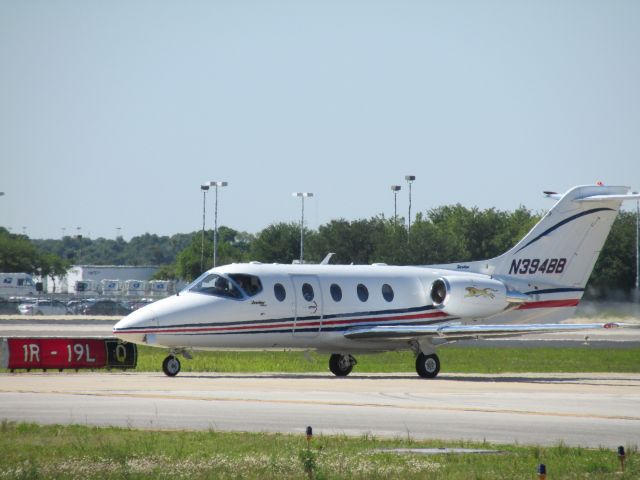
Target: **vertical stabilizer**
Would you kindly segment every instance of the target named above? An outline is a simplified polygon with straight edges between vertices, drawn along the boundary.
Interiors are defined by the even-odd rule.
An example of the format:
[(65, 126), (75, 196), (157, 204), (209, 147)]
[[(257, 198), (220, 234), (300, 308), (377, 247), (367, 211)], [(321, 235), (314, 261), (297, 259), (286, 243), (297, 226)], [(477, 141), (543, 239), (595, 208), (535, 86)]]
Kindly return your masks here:
[(584, 288), (599, 254), (603, 246), (623, 200), (638, 198), (638, 195), (628, 195), (629, 188), (594, 185), (575, 187), (560, 197), (558, 201), (524, 238), (505, 254), (486, 262), (489, 271), (494, 275), (517, 277), (526, 280), (535, 280), (573, 288)]

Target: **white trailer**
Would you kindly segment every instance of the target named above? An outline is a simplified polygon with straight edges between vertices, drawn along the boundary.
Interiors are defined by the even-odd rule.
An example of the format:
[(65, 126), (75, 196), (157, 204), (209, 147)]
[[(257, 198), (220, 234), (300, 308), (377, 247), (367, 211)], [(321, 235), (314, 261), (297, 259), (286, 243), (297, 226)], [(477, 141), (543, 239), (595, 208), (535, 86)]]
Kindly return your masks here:
[(97, 282), (90, 280), (76, 280), (73, 287), (73, 292), (78, 296), (85, 297), (90, 296), (94, 296), (98, 293)]
[(122, 281), (115, 279), (110, 280), (106, 279), (102, 279), (100, 283), (101, 285), (101, 289), (102, 295), (109, 296), (117, 296), (122, 294)]
[(146, 294), (147, 286), (147, 282), (140, 280), (126, 280), (125, 283), (124, 292), (127, 297), (141, 297)]
[(175, 282), (170, 280), (153, 280), (149, 282), (149, 288), (151, 296), (156, 298), (161, 297), (169, 296), (175, 292)]
[(0, 273), (0, 298), (4, 298), (34, 295), (37, 293), (35, 284), (31, 275), (26, 273)]

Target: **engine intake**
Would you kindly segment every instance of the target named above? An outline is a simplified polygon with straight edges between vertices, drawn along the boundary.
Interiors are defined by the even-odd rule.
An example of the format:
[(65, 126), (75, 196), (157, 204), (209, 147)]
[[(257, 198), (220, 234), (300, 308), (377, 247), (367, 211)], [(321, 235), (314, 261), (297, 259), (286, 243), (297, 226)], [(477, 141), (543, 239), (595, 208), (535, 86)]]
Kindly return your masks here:
[(436, 305), (442, 305), (445, 300), (447, 296), (447, 287), (444, 279), (438, 279), (433, 282), (430, 293), (430, 296), (435, 306)]
[(433, 282), (430, 291), (430, 298), (435, 306), (443, 308), (448, 314), (458, 317), (484, 317), (499, 313), (507, 308), (510, 302), (507, 297), (507, 286), (498, 280), (487, 278), (481, 278), (469, 276), (452, 276), (439, 278)]

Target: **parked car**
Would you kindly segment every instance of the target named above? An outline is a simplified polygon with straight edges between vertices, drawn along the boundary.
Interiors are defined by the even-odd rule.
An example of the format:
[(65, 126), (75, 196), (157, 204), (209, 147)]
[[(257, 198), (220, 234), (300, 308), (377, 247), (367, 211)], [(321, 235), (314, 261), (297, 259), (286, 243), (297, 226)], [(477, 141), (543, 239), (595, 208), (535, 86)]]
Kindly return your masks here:
[(68, 311), (72, 314), (82, 314), (84, 309), (91, 305), (97, 301), (96, 299), (75, 299), (67, 302), (66, 304)]
[(120, 316), (130, 314), (131, 310), (122, 304), (112, 300), (99, 300), (82, 308), (82, 314), (87, 315), (116, 315)]
[(0, 314), (5, 315), (15, 314), (19, 313), (18, 308), (19, 302), (14, 301), (10, 301), (6, 299), (0, 298)]
[(40, 299), (33, 302), (23, 303), (18, 306), (18, 311), (24, 315), (66, 315), (68, 312), (66, 305), (61, 301), (49, 299)]

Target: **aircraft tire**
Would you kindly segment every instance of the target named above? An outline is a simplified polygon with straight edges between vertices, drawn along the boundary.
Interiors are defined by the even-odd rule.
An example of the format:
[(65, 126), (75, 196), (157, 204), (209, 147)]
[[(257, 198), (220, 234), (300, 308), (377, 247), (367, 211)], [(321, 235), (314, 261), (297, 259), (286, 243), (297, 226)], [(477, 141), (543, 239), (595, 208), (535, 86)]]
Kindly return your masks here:
[(435, 378), (438, 374), (440, 370), (440, 362), (437, 354), (431, 354), (427, 355), (420, 353), (416, 359), (416, 371), (420, 377), (425, 378)]
[(181, 369), (181, 365), (179, 359), (172, 355), (168, 355), (164, 360), (162, 364), (162, 368), (165, 375), (172, 377), (177, 375)]
[(330, 370), (335, 376), (342, 377), (349, 375), (353, 368), (354, 363), (352, 361), (350, 355), (332, 354), (329, 360), (329, 366)]

